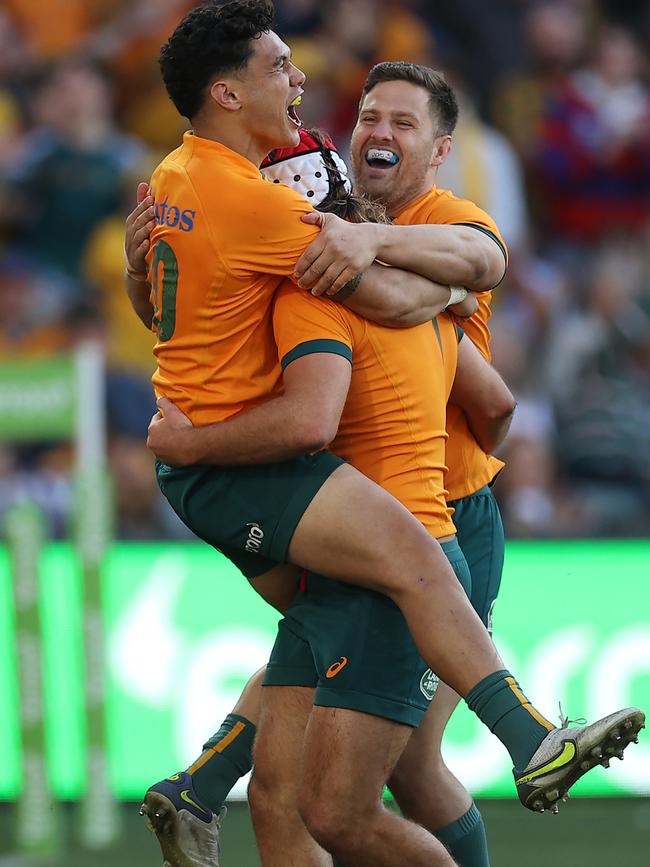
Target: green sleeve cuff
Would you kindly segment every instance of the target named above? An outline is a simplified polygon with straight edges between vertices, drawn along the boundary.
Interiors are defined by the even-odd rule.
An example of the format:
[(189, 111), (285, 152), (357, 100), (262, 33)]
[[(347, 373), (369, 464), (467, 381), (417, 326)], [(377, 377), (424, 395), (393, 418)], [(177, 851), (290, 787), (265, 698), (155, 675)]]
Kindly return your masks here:
[(285, 354), (281, 360), (281, 365), (283, 370), (292, 362), (300, 358), (310, 354), (321, 353), (326, 353), (339, 355), (345, 358), (352, 364), (352, 350), (346, 343), (332, 339), (316, 339), (301, 343)]
[(497, 245), (503, 254), (505, 263), (504, 272), (501, 278), (495, 286), (494, 288), (499, 285), (505, 276), (508, 265), (508, 254), (504, 245), (494, 232), (484, 226), (470, 222), (461, 222), (453, 224), (455, 225), (473, 228), (483, 233), (492, 239)]
[(473, 228), (482, 232), (493, 240), (499, 247), (507, 264), (508, 258), (506, 249), (504, 245), (494, 232), (487, 228), (476, 223), (468, 222), (462, 222), (453, 224), (456, 225)]

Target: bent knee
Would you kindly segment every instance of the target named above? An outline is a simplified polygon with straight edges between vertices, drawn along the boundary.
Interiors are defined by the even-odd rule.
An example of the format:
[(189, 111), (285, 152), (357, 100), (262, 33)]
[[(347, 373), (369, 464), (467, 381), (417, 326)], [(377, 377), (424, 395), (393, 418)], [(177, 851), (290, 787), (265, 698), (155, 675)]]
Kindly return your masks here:
[(454, 572), (439, 544), (420, 524), (414, 531), (409, 527), (409, 534), (404, 534), (399, 540), (387, 539), (373, 553), (372, 568), (376, 583), (381, 592), (395, 599), (428, 594), (434, 586), (447, 583), (454, 587), (458, 582)]
[(333, 798), (311, 798), (307, 797), (299, 802), (299, 813), (311, 836), (328, 852), (343, 858), (363, 849), (369, 823), (372, 818), (365, 814), (369, 811), (360, 810), (357, 805), (347, 804)]
[(273, 800), (270, 796), (272, 789), (268, 782), (254, 773), (249, 784), (247, 793), (250, 810), (256, 812), (263, 810), (268, 802)]
[(295, 782), (290, 776), (278, 773), (271, 773), (260, 770), (256, 767), (250, 781), (248, 789), (248, 799), (251, 812), (257, 815), (283, 815), (289, 810), (297, 810), (297, 790)]
[(433, 786), (438, 785), (448, 771), (441, 754), (430, 751), (426, 756), (416, 755), (403, 755), (393, 769), (387, 785), (397, 799), (397, 792), (420, 792), (427, 791)]
[(439, 812), (446, 816), (446, 801), (456, 794), (458, 783), (440, 757), (435, 761), (429, 760), (426, 765), (419, 768), (409, 767), (395, 768), (388, 783), (389, 788), (403, 815), (421, 824), (428, 822), (435, 822)]

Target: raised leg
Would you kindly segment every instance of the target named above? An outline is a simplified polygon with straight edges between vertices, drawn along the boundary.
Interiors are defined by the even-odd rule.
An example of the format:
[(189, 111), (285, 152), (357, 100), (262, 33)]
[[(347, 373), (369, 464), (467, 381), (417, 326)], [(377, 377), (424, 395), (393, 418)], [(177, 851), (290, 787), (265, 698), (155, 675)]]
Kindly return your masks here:
[(421, 655), (437, 674), (463, 696), (481, 680), (504, 666), (484, 626), (472, 608), (440, 546), (411, 514), (386, 492), (347, 465), (336, 470), (323, 485), (307, 509), (296, 529), (289, 550), (289, 558), (292, 562), (316, 572), (386, 594), (401, 608)]

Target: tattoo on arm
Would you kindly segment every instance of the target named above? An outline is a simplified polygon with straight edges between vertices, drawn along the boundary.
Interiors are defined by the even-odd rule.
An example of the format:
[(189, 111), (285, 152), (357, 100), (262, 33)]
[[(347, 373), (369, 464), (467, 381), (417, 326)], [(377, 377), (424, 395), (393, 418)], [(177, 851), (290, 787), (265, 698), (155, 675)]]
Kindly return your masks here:
[(342, 287), (337, 293), (331, 296), (331, 300), (338, 302), (342, 302), (349, 298), (357, 289), (363, 276), (363, 272), (360, 272), (345, 284)]

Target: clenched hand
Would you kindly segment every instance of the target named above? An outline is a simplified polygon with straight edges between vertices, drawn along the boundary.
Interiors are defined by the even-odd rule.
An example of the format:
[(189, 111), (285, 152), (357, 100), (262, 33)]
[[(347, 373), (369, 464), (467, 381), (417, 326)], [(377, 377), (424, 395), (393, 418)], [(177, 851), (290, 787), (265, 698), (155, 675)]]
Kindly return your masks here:
[(302, 287), (310, 290), (313, 295), (335, 295), (351, 280), (368, 269), (376, 257), (378, 246), (377, 225), (368, 223), (352, 224), (333, 214), (314, 212), (301, 216), (302, 221), (322, 227), (319, 236), (310, 244), (296, 264), (294, 279)]
[(198, 462), (195, 445), (196, 441), (193, 435), (195, 429), (189, 419), (167, 398), (162, 397), (157, 400), (158, 410), (151, 419), (148, 429), (147, 446), (163, 464), (177, 467), (189, 465)]

